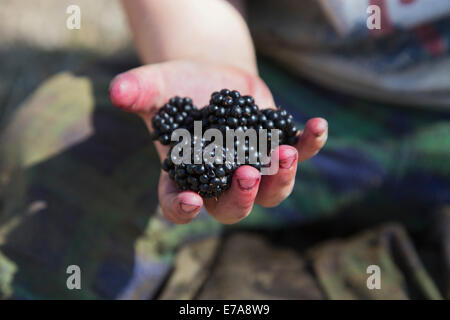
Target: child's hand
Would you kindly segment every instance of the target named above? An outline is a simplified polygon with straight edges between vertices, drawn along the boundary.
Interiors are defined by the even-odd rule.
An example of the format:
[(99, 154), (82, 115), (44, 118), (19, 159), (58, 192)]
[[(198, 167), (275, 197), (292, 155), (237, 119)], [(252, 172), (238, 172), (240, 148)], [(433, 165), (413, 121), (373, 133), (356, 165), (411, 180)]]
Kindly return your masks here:
[[(250, 166), (245, 165), (238, 168), (233, 175), (232, 186), (218, 199), (202, 199), (197, 193), (190, 191), (180, 192), (165, 171), (161, 173), (159, 185), (159, 200), (163, 213), (168, 220), (178, 224), (187, 223), (194, 219), (203, 205), (212, 216), (222, 223), (229, 224), (238, 222), (249, 214), (255, 202), (265, 207), (275, 207), (290, 194), (294, 185), (298, 161), (304, 161), (315, 155), (326, 142), (328, 130), (327, 123), (323, 118), (315, 118), (308, 121), (295, 148), (291, 146), (283, 145), (279, 147), (280, 168), (276, 175), (268, 176), (261, 176), (258, 170)], [(252, 95), (260, 108), (274, 107), (274, 101), (268, 88), (259, 77), (231, 67), (184, 61), (176, 61), (140, 67), (119, 75), (111, 83), (110, 94), (111, 100), (115, 106), (125, 111), (136, 113), (142, 117), (151, 131), (151, 119), (159, 107), (166, 103), (168, 99), (176, 95), (191, 97), (198, 108), (208, 105), (210, 94), (223, 88), (235, 89), (244, 94)], [(161, 161), (167, 156), (168, 147), (155, 142)]]

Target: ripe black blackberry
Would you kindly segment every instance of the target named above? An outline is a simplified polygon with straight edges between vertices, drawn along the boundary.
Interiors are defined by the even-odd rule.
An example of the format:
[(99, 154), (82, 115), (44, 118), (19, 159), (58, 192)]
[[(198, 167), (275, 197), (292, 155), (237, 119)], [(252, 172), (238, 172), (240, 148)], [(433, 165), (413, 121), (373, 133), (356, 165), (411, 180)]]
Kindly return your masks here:
[[(297, 135), (298, 131), (292, 116), (282, 109), (268, 109), (260, 110), (251, 96), (241, 96), (239, 91), (224, 89), (219, 92), (215, 92), (211, 95), (210, 104), (200, 110), (196, 109), (190, 98), (172, 98), (158, 113), (152, 120), (156, 138), (162, 143), (167, 145), (171, 143), (170, 138), (173, 131), (178, 128), (188, 129), (191, 133), (192, 141), (190, 158), (191, 164), (175, 164), (171, 158), (172, 147), (162, 165), (163, 169), (169, 173), (169, 177), (175, 181), (180, 190), (191, 190), (206, 198), (217, 198), (231, 186), (232, 175), (235, 170), (242, 165), (247, 164), (261, 170), (261, 155), (257, 149), (260, 144), (258, 130), (267, 128), (267, 147), (271, 147), (272, 134), (270, 129), (279, 129), (279, 144), (295, 145), (297, 141)], [(201, 139), (202, 156), (207, 144), (202, 137), (193, 137), (193, 123), (196, 119), (202, 121), (202, 133), (211, 128), (219, 129), (223, 134), (222, 146), (226, 146), (226, 133), (228, 129), (241, 130), (255, 129), (257, 133), (258, 146), (251, 146), (247, 138), (243, 144), (235, 138), (234, 145), (234, 160), (230, 162), (223, 161), (223, 164), (201, 161), (197, 165), (194, 156), (194, 140)], [(240, 147), (244, 152), (244, 158), (238, 158), (238, 151)], [(222, 157), (228, 149), (221, 149)]]
[(279, 140), (280, 144), (296, 145), (297, 139), (297, 135), (298, 131), (293, 118), (286, 110), (280, 109), (267, 109), (259, 110), (252, 96), (241, 96), (239, 92), (235, 90), (222, 89), (220, 92), (215, 92), (211, 95), (210, 104), (201, 110), (203, 131), (205, 131), (210, 128), (216, 128), (220, 130), (225, 134), (228, 129), (241, 129), (245, 131), (249, 129), (268, 129), (267, 137), (269, 144), (271, 140), (271, 129), (279, 129)]
[[(201, 154), (196, 154), (194, 148), (196, 140), (201, 138), (193, 136), (191, 140), (191, 148), (188, 163), (175, 164), (175, 159), (183, 159), (183, 153), (182, 145), (178, 144), (172, 147), (169, 151), (162, 165), (163, 170), (169, 173), (169, 177), (174, 180), (180, 190), (190, 190), (196, 192), (201, 196), (205, 198), (218, 198), (222, 193), (230, 188), (234, 171), (242, 165), (250, 165), (261, 171), (262, 166), (261, 161), (261, 155), (258, 151), (255, 146), (250, 146), (248, 139), (241, 146), (240, 141), (235, 141), (232, 161), (227, 161), (227, 149), (221, 146), (214, 150), (215, 143), (206, 142), (203, 138), (198, 145), (201, 147)], [(209, 155), (212, 159), (206, 158), (204, 151), (208, 147), (212, 150)], [(221, 163), (214, 162), (215, 160), (216, 151), (221, 153), (216, 155), (222, 160)], [(176, 152), (172, 153), (173, 149), (180, 147)], [(239, 153), (242, 149), (244, 153)]]
[[(280, 108), (275, 109), (265, 109), (260, 112), (258, 116), (258, 122), (257, 129), (279, 129), (279, 144), (295, 145), (298, 140), (297, 134), (299, 133), (292, 115), (287, 112), (287, 111)], [(268, 142), (270, 142), (271, 138), (270, 132), (268, 132)]]
[[(190, 160), (189, 164), (183, 163), (175, 164), (177, 157), (172, 155), (172, 147), (162, 165), (163, 170), (169, 173), (169, 177), (174, 180), (180, 190), (191, 190), (197, 193), (204, 198), (217, 198), (225, 191), (230, 188), (233, 173), (237, 167), (235, 164), (225, 161), (225, 154), (223, 149), (219, 147), (222, 163), (217, 163), (211, 159), (204, 160), (199, 164), (195, 163), (195, 156), (194, 148), (191, 148)], [(206, 145), (202, 143), (202, 155), (205, 150)], [(183, 156), (182, 152), (177, 152), (181, 158)], [(214, 157), (215, 153), (211, 152), (211, 157)]]
[(152, 119), (153, 133), (153, 140), (159, 140), (163, 145), (167, 145), (171, 144), (171, 138), (172, 132), (178, 128), (185, 128), (192, 131), (194, 120), (198, 119), (200, 115), (199, 111), (193, 104), (192, 100), (188, 97), (182, 98), (177, 96), (170, 99), (158, 112)]
[(225, 133), (227, 129), (235, 129), (242, 128), (244, 131), (257, 125), (259, 108), (255, 103), (253, 97), (247, 95), (243, 96), (237, 91), (235, 90), (222, 89), (221, 91), (212, 93), (210, 100), (210, 104), (201, 110), (202, 116), (202, 121), (203, 129), (206, 130), (209, 128), (216, 128)]

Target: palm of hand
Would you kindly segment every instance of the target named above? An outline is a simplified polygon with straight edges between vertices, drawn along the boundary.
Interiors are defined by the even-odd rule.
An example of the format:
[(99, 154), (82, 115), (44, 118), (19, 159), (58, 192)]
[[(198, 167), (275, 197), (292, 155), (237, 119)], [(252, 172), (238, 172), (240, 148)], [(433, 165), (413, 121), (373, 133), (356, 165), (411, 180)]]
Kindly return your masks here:
[[(197, 193), (190, 191), (180, 192), (165, 172), (161, 173), (158, 193), (162, 211), (168, 220), (181, 224), (189, 222), (196, 216), (203, 204), (211, 215), (221, 222), (226, 224), (238, 222), (249, 214), (255, 202), (266, 207), (276, 206), (290, 194), (293, 189), (298, 160), (305, 160), (318, 152), (327, 139), (327, 122), (320, 118), (315, 118), (308, 121), (296, 147), (284, 145), (279, 147), (280, 169), (276, 175), (261, 177), (259, 171), (249, 166), (242, 166), (235, 171), (231, 188), (224, 193), (218, 200), (210, 199), (203, 200)], [(207, 105), (211, 93), (224, 88), (235, 89), (244, 94), (252, 95), (260, 108), (274, 107), (272, 95), (266, 85), (259, 77), (231, 67), (184, 61), (171, 62), (140, 67), (127, 72), (116, 77), (111, 84), (110, 95), (114, 105), (126, 111), (140, 115), (151, 131), (151, 119), (159, 107), (175, 95), (191, 97), (198, 108)], [(156, 141), (155, 145), (162, 161), (167, 155), (168, 148)]]

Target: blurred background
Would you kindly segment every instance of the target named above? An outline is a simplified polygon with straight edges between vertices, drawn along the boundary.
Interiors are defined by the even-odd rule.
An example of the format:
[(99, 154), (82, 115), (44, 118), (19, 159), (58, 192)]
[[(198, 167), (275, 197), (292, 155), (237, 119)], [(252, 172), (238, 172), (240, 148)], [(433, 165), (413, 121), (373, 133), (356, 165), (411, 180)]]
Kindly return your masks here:
[[(439, 299), (450, 297), (450, 198), (448, 161), (450, 156), (448, 51), (411, 51), (409, 45), (416, 36), (402, 36), (400, 42), (368, 38), (367, 33), (352, 33), (345, 18), (339, 11), (336, 19), (329, 19), (330, 9), (338, 1), (305, 1), (304, 10), (288, 10), (287, 18), (270, 14), (283, 5), (295, 5), (286, 0), (274, 4), (269, 1), (250, 2), (248, 16), (258, 53), (260, 73), (274, 93), (276, 102), (292, 112), (301, 125), (311, 116), (323, 116), (330, 121), (330, 138), (326, 148), (314, 159), (302, 165), (295, 191), (283, 205), (273, 210), (256, 207), (248, 219), (234, 227), (222, 227), (203, 211), (194, 223), (184, 226), (171, 225), (162, 217), (156, 198), (159, 162), (145, 127), (137, 117), (112, 108), (108, 95), (109, 82), (117, 74), (139, 65), (125, 16), (118, 1), (108, 0), (0, 0), (0, 297), (6, 299)], [(82, 269), (82, 290), (68, 290), (66, 267), (77, 264)], [(81, 30), (66, 29), (67, 7), (73, 4), (81, 6)], [(370, 265), (381, 266), (383, 290), (370, 290), (367, 286)], [(426, 49), (437, 42), (432, 33), (421, 32), (420, 37)], [(448, 31), (448, 16), (439, 17), (439, 30)], [(381, 48), (377, 54), (368, 54), (372, 48)], [(300, 102), (305, 110), (295, 108)]]
[[(2, 0), (0, 15), (0, 53), (1, 57), (0, 84), (0, 115), (3, 125), (7, 113), (11, 112), (18, 105), (45, 79), (54, 74), (63, 70), (73, 70), (94, 59), (105, 58), (126, 53), (130, 54), (134, 51), (125, 17), (118, 1), (101, 0), (97, 1), (53, 1), (39, 0), (28, 3), (24, 1)], [(74, 31), (66, 28), (66, 21), (69, 15), (65, 13), (68, 6), (75, 3), (87, 10), (82, 10), (82, 29)]]

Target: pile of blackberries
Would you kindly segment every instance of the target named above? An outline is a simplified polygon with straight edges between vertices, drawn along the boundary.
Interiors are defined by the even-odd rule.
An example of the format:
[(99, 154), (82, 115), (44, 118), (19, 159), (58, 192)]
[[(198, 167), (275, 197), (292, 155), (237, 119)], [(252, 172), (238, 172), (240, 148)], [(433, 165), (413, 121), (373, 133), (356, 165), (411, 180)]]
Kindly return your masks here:
[[(234, 163), (224, 160), (221, 164), (212, 161), (204, 160), (197, 164), (195, 162), (194, 148), (191, 147), (190, 164), (181, 163), (177, 165), (173, 163), (173, 159), (171, 155), (172, 149), (169, 152), (167, 157), (162, 164), (163, 170), (167, 171), (171, 179), (175, 181), (180, 190), (191, 190), (198, 193), (201, 196), (205, 198), (218, 198), (220, 194), (230, 188), (231, 184), (232, 174), (238, 166)], [(222, 149), (222, 156), (225, 160), (225, 152)], [(201, 151), (204, 151), (203, 146)]]
[[(203, 134), (207, 129), (214, 128), (220, 130), (225, 140), (227, 130), (232, 129), (245, 131), (249, 129), (267, 129), (267, 143), (269, 147), (272, 138), (270, 129), (279, 129), (279, 144), (287, 144), (292, 145), (296, 144), (298, 131), (292, 116), (284, 110), (279, 109), (268, 109), (260, 110), (251, 96), (241, 96), (239, 91), (224, 89), (219, 92), (214, 92), (211, 96), (209, 105), (199, 110), (194, 105), (190, 98), (175, 97), (169, 100), (152, 119), (153, 131), (153, 137), (165, 145), (170, 145), (172, 132), (179, 128), (187, 129), (193, 136), (194, 128), (194, 121), (202, 121), (202, 137), (191, 136), (191, 154), (187, 156), (191, 160), (190, 164), (176, 162), (172, 155), (172, 147), (162, 165), (163, 168), (176, 183), (180, 190), (191, 190), (206, 198), (217, 198), (230, 187), (233, 173), (240, 166), (246, 164), (250, 165), (260, 170), (262, 166), (261, 161), (261, 154), (246, 140), (244, 145), (240, 146), (239, 141), (235, 140), (234, 160), (226, 159), (226, 149), (214, 149), (215, 151), (220, 150), (223, 161), (219, 163), (211, 161), (206, 158), (195, 159), (194, 144), (197, 139), (201, 139), (199, 143), (202, 154), (211, 142), (203, 140)], [(238, 159), (238, 147), (245, 151), (245, 160)], [(226, 142), (222, 141), (222, 146), (226, 146)]]

